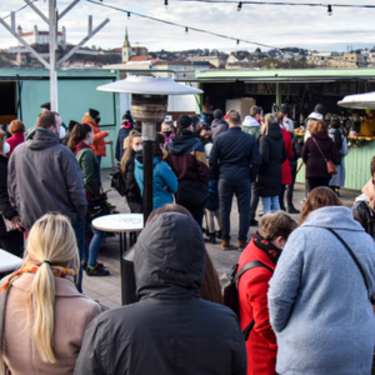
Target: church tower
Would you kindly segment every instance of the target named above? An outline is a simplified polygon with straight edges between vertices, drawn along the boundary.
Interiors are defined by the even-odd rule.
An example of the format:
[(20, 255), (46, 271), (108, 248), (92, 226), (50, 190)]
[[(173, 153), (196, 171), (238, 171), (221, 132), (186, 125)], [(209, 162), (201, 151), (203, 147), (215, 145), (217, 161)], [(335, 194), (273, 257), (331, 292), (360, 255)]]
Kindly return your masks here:
[(128, 62), (132, 54), (132, 51), (130, 43), (128, 37), (128, 30), (126, 25), (125, 34), (125, 38), (122, 49), (122, 63), (124, 63)]

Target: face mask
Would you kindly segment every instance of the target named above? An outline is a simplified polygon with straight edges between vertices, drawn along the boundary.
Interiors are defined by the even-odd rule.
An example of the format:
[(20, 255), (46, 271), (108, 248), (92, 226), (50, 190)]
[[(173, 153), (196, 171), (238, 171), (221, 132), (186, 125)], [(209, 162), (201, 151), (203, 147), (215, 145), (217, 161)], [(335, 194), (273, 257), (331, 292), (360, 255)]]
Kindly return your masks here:
[(204, 137), (205, 139), (209, 139), (210, 137), (210, 135), (205, 135)]
[(64, 137), (66, 133), (66, 130), (65, 129), (61, 124), (59, 132), (59, 137), (60, 139), (64, 138)]
[(164, 131), (163, 133), (166, 137), (170, 137), (170, 136), (172, 133), (172, 131)]
[(8, 143), (5, 141), (4, 140), (3, 149), (4, 154), (8, 154), (10, 151), (10, 147), (9, 143)]
[(134, 151), (137, 152), (142, 151), (143, 150), (143, 146), (142, 145), (140, 146), (134, 147)]
[(99, 124), (101, 120), (101, 118), (99, 117), (96, 118), (96, 123), (98, 123)]

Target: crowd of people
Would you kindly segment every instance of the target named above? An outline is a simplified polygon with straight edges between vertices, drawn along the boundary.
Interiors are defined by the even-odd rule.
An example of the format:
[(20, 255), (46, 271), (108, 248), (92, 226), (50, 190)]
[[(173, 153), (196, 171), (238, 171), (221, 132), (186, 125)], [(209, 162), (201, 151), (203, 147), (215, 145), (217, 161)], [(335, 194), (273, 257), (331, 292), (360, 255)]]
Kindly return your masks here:
[[(106, 233), (93, 228), (87, 216), (88, 203), (102, 195), (100, 164), (106, 153), (104, 140), (109, 134), (99, 128), (100, 112), (90, 108), (80, 123), (72, 120), (66, 128), (59, 114), (44, 107), (34, 127), (26, 132), (24, 124), (17, 119), (10, 124), (11, 137), (0, 131), (0, 247), (23, 258), (22, 266), (2, 280), (0, 287), (0, 331), (2, 347), (0, 362), (12, 375), (35, 374), (161, 374), (336, 375), (367, 375), (371, 373), (375, 342), (375, 318), (372, 306), (375, 285), (375, 156), (370, 164), (371, 178), (350, 210), (339, 199), (339, 188), (344, 185), (347, 142), (338, 117), (333, 116), (327, 126), (319, 104), (306, 120), (306, 136), (302, 146), (295, 135), (289, 107), (285, 104), (280, 112), (265, 114), (260, 106), (253, 106), (243, 121), (238, 111), (232, 110), (225, 114), (219, 109), (211, 113), (206, 106), (200, 116), (180, 115), (175, 124), (165, 121), (154, 143), (153, 177), (154, 208), (135, 244), (134, 266), (137, 302), (111, 311), (82, 294), (83, 270), (89, 276), (105, 276), (110, 273), (96, 261)], [(127, 111), (118, 135), (116, 153), (126, 190), (125, 197), (131, 212), (143, 212), (143, 145), (141, 128)], [(230, 250), (230, 217), (234, 195), (238, 204), (239, 218), (238, 248), (241, 253), (236, 269), (236, 290), (239, 308), (232, 312), (222, 294), (219, 276), (206, 248), (202, 224), (206, 216), (206, 239), (214, 244), (219, 236), (223, 250)], [(290, 214), (300, 213), (293, 204), (293, 190), (300, 156), (306, 165), (307, 193), (298, 224)], [(263, 215), (258, 224), (256, 214), (260, 201), (263, 206)], [(250, 225), (260, 225), (248, 243)], [(335, 167), (336, 175), (328, 168), (329, 162)], [(28, 242), (24, 250), (24, 234)]]

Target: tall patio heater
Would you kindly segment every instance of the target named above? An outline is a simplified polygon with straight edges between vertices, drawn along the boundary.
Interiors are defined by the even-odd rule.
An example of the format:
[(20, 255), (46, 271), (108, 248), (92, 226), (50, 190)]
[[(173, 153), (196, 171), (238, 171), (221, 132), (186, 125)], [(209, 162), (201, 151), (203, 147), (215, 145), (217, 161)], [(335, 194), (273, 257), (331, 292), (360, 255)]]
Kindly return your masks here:
[(153, 144), (155, 140), (156, 130), (156, 123), (163, 121), (167, 113), (168, 99), (168, 95), (185, 95), (200, 94), (204, 91), (192, 87), (177, 83), (173, 79), (149, 76), (131, 76), (125, 79), (97, 87), (97, 90), (104, 91), (122, 93), (132, 93), (132, 113), (135, 119), (142, 122), (142, 136), (144, 143), (143, 149), (144, 155), (144, 187), (143, 191), (144, 203), (144, 221), (145, 223), (153, 209)]

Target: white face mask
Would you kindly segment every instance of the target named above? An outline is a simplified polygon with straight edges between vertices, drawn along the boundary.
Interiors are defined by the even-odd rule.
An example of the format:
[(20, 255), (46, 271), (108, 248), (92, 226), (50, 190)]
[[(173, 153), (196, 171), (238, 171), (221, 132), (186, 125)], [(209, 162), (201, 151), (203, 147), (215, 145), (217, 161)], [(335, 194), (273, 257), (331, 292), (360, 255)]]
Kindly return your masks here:
[(64, 138), (64, 137), (66, 133), (66, 132), (65, 128), (61, 125), (60, 127), (59, 136), (60, 139)]
[(9, 143), (8, 143), (5, 141), (4, 140), (3, 149), (4, 154), (8, 154), (10, 151), (10, 147)]
[(142, 146), (135, 147), (134, 150), (136, 152), (143, 150), (143, 146), (141, 145)]

